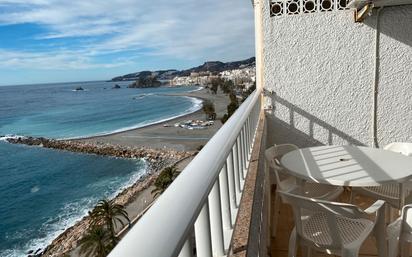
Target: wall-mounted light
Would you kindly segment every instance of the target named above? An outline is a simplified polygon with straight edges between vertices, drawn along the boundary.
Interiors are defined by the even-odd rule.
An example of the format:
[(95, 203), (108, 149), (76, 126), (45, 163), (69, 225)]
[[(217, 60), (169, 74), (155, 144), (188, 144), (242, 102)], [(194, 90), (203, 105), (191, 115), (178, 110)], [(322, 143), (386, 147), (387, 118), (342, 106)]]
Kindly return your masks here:
[(374, 5), (370, 3), (363, 6), (363, 7), (358, 10), (359, 9), (355, 9), (354, 16), (355, 22), (362, 22), (366, 17), (371, 15), (372, 14), (372, 10), (374, 7)]

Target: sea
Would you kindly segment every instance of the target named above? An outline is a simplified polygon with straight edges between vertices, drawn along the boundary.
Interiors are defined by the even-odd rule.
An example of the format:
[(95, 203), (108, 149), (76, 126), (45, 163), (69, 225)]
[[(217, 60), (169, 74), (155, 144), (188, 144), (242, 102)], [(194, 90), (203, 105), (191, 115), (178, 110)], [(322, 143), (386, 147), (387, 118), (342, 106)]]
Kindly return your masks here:
[[(128, 82), (112, 82), (97, 81), (69, 83), (10, 86), (0, 86), (0, 257), (14, 257), (27, 256), (28, 251), (44, 248), (57, 236), (83, 217), (100, 199), (113, 197), (146, 173), (146, 163), (142, 160), (122, 159), (41, 148), (36, 146), (14, 145), (7, 143), (4, 139), (9, 136), (18, 135), (66, 139), (108, 134), (140, 127), (178, 117), (195, 111), (201, 108), (201, 100), (188, 97), (167, 95), (198, 90), (196, 86), (150, 88), (138, 89), (127, 88)], [(113, 89), (117, 83), (121, 88)], [(76, 90), (79, 86), (84, 90)]]

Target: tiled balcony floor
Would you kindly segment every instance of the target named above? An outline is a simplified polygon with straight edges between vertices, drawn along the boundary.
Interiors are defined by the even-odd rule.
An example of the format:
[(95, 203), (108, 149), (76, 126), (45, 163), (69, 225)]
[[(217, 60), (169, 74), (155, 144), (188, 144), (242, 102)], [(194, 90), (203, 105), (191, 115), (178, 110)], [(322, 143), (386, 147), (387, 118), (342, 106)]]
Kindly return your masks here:
[[(293, 220), (293, 214), (292, 209), (289, 205), (285, 204), (281, 204), (280, 209), (280, 213), (277, 231), (277, 237), (272, 239), (271, 243), (270, 252), (272, 257), (284, 257), (288, 256), (288, 245), (289, 237), (294, 225)], [(369, 237), (362, 247), (360, 251), (360, 256), (368, 257), (371, 256), (377, 256), (377, 250), (374, 238), (373, 237)], [(375, 201), (364, 197), (356, 197), (354, 203), (362, 208), (366, 208)], [(350, 192), (345, 190), (345, 191), (340, 198), (339, 201), (344, 202), (349, 202)], [(327, 254), (319, 253), (313, 253), (312, 257), (317, 256), (332, 256)], [(299, 256), (302, 256), (301, 250), (299, 247)], [(274, 197), (271, 198), (274, 199)]]

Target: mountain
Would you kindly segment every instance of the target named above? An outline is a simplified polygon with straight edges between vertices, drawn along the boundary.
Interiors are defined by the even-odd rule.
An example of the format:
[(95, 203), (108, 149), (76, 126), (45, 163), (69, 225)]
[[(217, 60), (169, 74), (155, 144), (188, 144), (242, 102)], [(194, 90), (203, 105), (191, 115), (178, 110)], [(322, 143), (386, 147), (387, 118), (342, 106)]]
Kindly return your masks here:
[(226, 62), (226, 63), (218, 61), (212, 61), (206, 62), (202, 65), (190, 69), (184, 70), (179, 72), (179, 76), (188, 76), (193, 72), (199, 73), (200, 72), (207, 72), (218, 73), (223, 71), (236, 69), (250, 67), (254, 67), (255, 65), (255, 57), (253, 57), (248, 59), (240, 61), (230, 62)]
[(255, 65), (255, 57), (253, 57), (248, 59), (239, 61), (230, 62), (210, 61), (206, 62), (202, 65), (188, 69), (179, 71), (174, 69), (153, 71), (142, 71), (128, 74), (121, 76), (115, 77), (110, 81), (137, 81), (140, 79), (155, 78), (158, 80), (168, 80), (172, 79), (177, 76), (189, 76), (193, 72), (199, 73), (204, 72), (218, 73), (223, 71), (256, 66)]
[(134, 81), (140, 79), (138, 78), (143, 78), (145, 79), (149, 77), (155, 77), (159, 80), (167, 80), (171, 76), (172, 76), (180, 71), (174, 70), (160, 70), (158, 71), (142, 71), (128, 74), (121, 76), (116, 77), (111, 80), (112, 81)]

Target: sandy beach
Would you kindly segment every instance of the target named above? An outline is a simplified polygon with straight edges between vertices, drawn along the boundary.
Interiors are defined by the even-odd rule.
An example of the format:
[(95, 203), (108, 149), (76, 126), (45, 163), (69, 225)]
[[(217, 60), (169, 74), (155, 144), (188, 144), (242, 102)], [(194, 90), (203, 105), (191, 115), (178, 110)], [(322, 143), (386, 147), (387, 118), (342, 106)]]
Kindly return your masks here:
[[(191, 130), (172, 126), (176, 123), (186, 120), (206, 120), (206, 116), (202, 109), (193, 113), (161, 123), (144, 127), (131, 130), (108, 135), (79, 139), (79, 141), (90, 143), (106, 143), (116, 145), (162, 149), (166, 148), (181, 151), (189, 151), (196, 150), (200, 145), (204, 145), (222, 125), (220, 118), (226, 113), (226, 109), (229, 102), (228, 96), (220, 92), (213, 94), (206, 89), (187, 93), (172, 94), (176, 96), (185, 96), (198, 98), (203, 100), (207, 99), (214, 103), (217, 117), (214, 125), (205, 129), (195, 130)], [(164, 127), (165, 123), (171, 127)]]
[[(148, 149), (156, 149), (166, 151), (174, 151), (187, 152), (181, 156), (193, 154), (198, 147), (205, 144), (222, 125), (220, 119), (226, 112), (226, 108), (229, 101), (228, 96), (220, 92), (213, 94), (206, 89), (201, 89), (203, 90), (173, 95), (193, 97), (204, 100), (209, 100), (214, 103), (217, 116), (215, 123), (211, 126), (204, 129), (192, 130), (173, 126), (175, 123), (187, 120), (206, 120), (206, 115), (201, 109), (193, 113), (161, 123), (140, 128), (108, 135), (72, 140), (71, 141), (91, 146), (96, 145), (101, 147), (102, 145), (134, 148), (139, 149), (143, 148)], [(159, 169), (155, 171), (147, 171), (152, 175), (147, 176), (144, 180), (138, 181), (132, 186), (126, 189), (115, 198), (117, 202), (124, 204), (131, 220), (137, 221), (140, 216), (150, 207), (154, 200), (153, 196), (151, 192), (154, 188), (153, 183), (159, 173)], [(69, 253), (71, 257), (76, 257), (80, 256), (77, 241), (84, 233), (87, 228), (89, 222), (87, 217), (84, 218), (73, 227), (65, 231), (59, 238), (55, 240), (50, 248), (43, 256), (59, 256), (63, 253)], [(182, 171), (194, 157), (186, 157), (177, 161), (178, 170)], [(120, 231), (121, 227), (116, 230)], [(171, 126), (164, 126), (166, 124)]]

